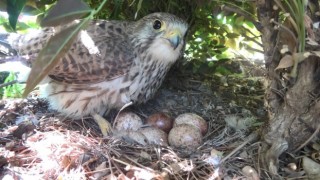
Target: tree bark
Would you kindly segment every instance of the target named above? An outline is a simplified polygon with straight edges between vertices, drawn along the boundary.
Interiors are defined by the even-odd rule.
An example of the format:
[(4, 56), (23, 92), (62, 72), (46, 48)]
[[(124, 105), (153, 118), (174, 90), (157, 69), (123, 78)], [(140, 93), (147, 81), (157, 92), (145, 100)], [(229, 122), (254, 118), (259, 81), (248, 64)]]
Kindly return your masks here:
[(310, 57), (298, 65), (298, 71), (297, 76), (287, 83), (282, 73), (275, 70), (279, 63), (281, 58), (280, 49), (280, 44), (286, 44), (285, 40), (281, 39), (280, 32), (274, 28), (271, 20), (278, 21), (279, 12), (273, 9), (273, 0), (258, 0), (257, 4), (259, 20), (262, 26), (261, 30), (261, 36), (264, 48), (265, 63), (268, 71), (268, 86), (266, 92), (265, 98), (269, 116), (269, 120), (262, 129), (263, 145), (263, 153), (261, 161), (263, 167), (274, 176), (278, 176), (278, 161), (279, 157), (283, 152), (288, 151), (293, 152), (299, 147), (312, 135), (319, 123), (317, 119), (320, 114), (316, 111), (320, 108), (320, 103), (315, 100), (319, 95), (319, 82), (317, 79), (320, 73), (319, 67), (320, 57)]

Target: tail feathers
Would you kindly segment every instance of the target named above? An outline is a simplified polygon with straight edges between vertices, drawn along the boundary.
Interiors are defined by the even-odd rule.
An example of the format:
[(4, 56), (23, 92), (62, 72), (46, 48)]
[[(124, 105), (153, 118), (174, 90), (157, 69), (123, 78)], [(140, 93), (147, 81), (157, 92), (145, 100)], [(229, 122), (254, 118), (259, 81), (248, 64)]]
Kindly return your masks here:
[(18, 61), (27, 66), (31, 66), (32, 63), (36, 58), (39, 53), (46, 44), (48, 40), (52, 37), (54, 33), (52, 28), (46, 28), (48, 29), (40, 30), (36, 30), (26, 34), (8, 33), (0, 33), (0, 65), (7, 62), (14, 62)]
[(38, 55), (38, 54), (43, 48), (49, 40), (54, 34), (53, 28), (44, 28), (46, 29), (32, 31), (27, 34), (22, 34), (24, 35), (11, 33), (7, 38), (7, 42), (17, 51), (18, 55), (26, 55), (31, 56), (33, 57)]
[(17, 55), (17, 51), (12, 47), (8, 41), (8, 38), (10, 34), (0, 34), (0, 57), (11, 56), (15, 56)]
[[(10, 63), (12, 62), (13, 63), (19, 62), (25, 65), (26, 66), (31, 66), (31, 59), (27, 56), (23, 55), (19, 55), (18, 49), (15, 48), (12, 44), (11, 40), (13, 39), (12, 37), (20, 38), (18, 37), (22, 35), (20, 35), (12, 33), (0, 33), (0, 65), (2, 68), (3, 64)], [(0, 72), (2, 71), (0, 67)]]
[(16, 80), (19, 82), (26, 82), (27, 79), (30, 72), (30, 64), (26, 58), (22, 56), (18, 56), (18, 55), (17, 51), (13, 48), (8, 39), (10, 35), (9, 33), (7, 34), (1, 34), (0, 32), (0, 72), (13, 72), (16, 74), (17, 78)]

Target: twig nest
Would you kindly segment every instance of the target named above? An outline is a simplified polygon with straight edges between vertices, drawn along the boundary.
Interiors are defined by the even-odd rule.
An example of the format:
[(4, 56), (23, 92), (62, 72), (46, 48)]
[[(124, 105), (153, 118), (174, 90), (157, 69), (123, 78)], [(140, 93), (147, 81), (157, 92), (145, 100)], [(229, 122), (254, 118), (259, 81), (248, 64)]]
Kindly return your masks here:
[(147, 120), (147, 124), (160, 129), (167, 133), (169, 133), (173, 126), (173, 119), (168, 115), (164, 113), (160, 112), (161, 113), (156, 113), (149, 116)]
[(196, 127), (192, 125), (188, 124), (179, 124), (181, 125), (177, 125), (171, 129), (171, 130), (168, 137), (168, 141), (171, 146), (179, 148), (186, 148), (190, 150), (193, 150), (202, 144), (202, 136), (200, 130)]
[(168, 136), (165, 132), (158, 128), (152, 127), (145, 127), (147, 128), (142, 128), (137, 131), (141, 133), (147, 138), (149, 144), (163, 145), (167, 146), (168, 144)]
[(130, 112), (121, 112), (117, 117), (115, 120), (116, 122), (115, 129), (119, 131), (122, 130), (131, 130), (135, 131), (139, 129), (143, 124), (143, 123), (140, 117), (134, 113)]
[(174, 127), (181, 124), (188, 124), (196, 127), (200, 130), (202, 135), (204, 136), (207, 132), (208, 131), (208, 127), (207, 123), (203, 118), (196, 114), (192, 113), (186, 113), (179, 115), (174, 121)]

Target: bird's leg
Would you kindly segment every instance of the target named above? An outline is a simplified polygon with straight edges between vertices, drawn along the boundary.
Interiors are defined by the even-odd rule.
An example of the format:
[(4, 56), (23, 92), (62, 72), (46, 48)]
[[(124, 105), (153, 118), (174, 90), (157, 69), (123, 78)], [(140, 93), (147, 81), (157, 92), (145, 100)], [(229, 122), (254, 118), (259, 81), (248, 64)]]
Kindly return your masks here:
[(115, 119), (113, 123), (113, 127), (115, 127), (116, 122), (117, 118), (121, 111), (128, 107), (132, 105), (134, 103), (131, 101), (128, 103), (127, 103), (124, 105), (123, 106), (119, 111), (117, 114), (117, 117), (116, 115)]

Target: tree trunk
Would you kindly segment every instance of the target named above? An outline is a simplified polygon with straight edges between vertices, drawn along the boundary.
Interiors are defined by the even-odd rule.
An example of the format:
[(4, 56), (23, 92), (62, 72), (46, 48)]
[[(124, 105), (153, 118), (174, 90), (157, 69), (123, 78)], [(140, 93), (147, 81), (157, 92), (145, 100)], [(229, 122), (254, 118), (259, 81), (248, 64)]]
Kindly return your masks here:
[(265, 98), (269, 115), (269, 121), (262, 130), (263, 142), (263, 154), (261, 162), (265, 169), (270, 172), (276, 177), (278, 173), (278, 159), (281, 154), (286, 151), (292, 152), (304, 144), (317, 128), (319, 113), (317, 110), (320, 106), (320, 103), (314, 99), (318, 96), (320, 90), (318, 86), (319, 82), (318, 77), (320, 73), (319, 62), (319, 57), (310, 57), (298, 65), (298, 69), (297, 76), (290, 80), (285, 79), (282, 73), (275, 70), (279, 63), (281, 58), (280, 49), (280, 44), (286, 44), (285, 39), (281, 39), (280, 31), (276, 30), (270, 20), (273, 19), (277, 22), (279, 13), (280, 12), (273, 10), (273, 0), (258, 0), (257, 3), (259, 20), (262, 26), (261, 30), (266, 66), (268, 73), (268, 85)]

